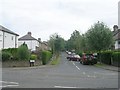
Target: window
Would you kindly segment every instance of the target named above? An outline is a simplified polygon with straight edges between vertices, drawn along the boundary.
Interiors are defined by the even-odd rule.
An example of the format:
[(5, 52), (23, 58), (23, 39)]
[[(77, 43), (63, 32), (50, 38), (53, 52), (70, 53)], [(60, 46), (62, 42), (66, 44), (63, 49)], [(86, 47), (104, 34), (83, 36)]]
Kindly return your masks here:
[(13, 36), (11, 38), (13, 41)]

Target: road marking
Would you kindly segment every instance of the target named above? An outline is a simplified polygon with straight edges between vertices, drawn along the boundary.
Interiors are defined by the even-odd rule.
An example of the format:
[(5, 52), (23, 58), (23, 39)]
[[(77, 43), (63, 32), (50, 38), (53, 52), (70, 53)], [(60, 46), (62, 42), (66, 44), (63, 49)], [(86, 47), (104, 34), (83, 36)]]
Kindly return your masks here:
[(4, 86), (0, 86), (1, 87), (11, 87), (20, 86), (18, 85), (6, 85)]
[[(0, 81), (1, 84), (10, 84), (8, 85), (4, 85), (0, 86), (1, 87), (10, 87), (19, 86), (19, 83), (15, 82), (2, 81)], [(12, 84), (12, 85), (11, 86), (11, 84)], [(14, 84), (14, 85), (13, 86), (13, 84)]]
[(81, 69), (77, 66), (75, 67), (79, 70)]
[(72, 61), (73, 65), (75, 65), (74, 61), (73, 63)]
[(87, 75), (87, 77), (96, 78), (96, 76), (94, 74), (93, 76)]
[(83, 72), (84, 75), (87, 73)]
[(74, 62), (73, 63), (72, 61), (73, 65), (75, 65), (78, 70), (79, 70), (81, 69), (77, 66), (76, 66)]
[(62, 86), (53, 86), (56, 88), (77, 88), (79, 87), (74, 87)]
[(14, 82), (10, 82), (4, 81), (0, 81), (0, 82), (5, 83), (14, 84), (18, 84), (20, 83)]

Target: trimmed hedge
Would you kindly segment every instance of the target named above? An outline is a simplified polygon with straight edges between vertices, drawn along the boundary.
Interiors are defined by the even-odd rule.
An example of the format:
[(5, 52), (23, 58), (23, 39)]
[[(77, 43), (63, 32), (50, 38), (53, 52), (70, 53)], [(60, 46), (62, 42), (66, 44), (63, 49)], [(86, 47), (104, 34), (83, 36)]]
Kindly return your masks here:
[(47, 64), (52, 56), (52, 53), (49, 51), (42, 51), (42, 64), (45, 65)]
[(104, 51), (100, 53), (102, 63), (104, 63), (110, 65), (111, 65), (111, 61), (112, 53), (114, 52), (110, 51)]
[(120, 52), (114, 52), (112, 55), (113, 65), (116, 66), (120, 66)]

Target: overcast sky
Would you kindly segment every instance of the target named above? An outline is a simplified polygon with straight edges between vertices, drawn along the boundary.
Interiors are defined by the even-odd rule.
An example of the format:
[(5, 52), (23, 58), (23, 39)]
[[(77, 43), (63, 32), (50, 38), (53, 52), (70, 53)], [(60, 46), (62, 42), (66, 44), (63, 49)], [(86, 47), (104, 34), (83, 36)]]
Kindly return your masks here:
[(101, 21), (105, 23), (112, 29), (112, 28), (114, 24), (118, 24), (118, 1), (120, 0), (0, 0), (0, 24), (13, 31), (20, 35), (19, 37), (21, 37), (26, 34), (27, 34), (28, 31), (32, 32), (32, 36), (36, 38), (41, 38), (42, 41), (47, 40), (48, 40), (50, 35), (54, 33), (57, 33), (62, 36), (66, 40), (70, 38), (70, 36), (74, 30), (76, 30), (80, 31), (81, 34), (85, 33), (91, 25), (98, 21)]

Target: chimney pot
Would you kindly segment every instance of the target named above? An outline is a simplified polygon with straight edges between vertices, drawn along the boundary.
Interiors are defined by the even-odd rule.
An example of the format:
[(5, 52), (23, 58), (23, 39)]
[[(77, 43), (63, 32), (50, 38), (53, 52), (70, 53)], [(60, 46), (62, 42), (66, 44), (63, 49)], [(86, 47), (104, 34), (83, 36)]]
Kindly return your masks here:
[(29, 33), (27, 34), (31, 36), (31, 32), (27, 32)]
[(114, 25), (113, 28), (114, 31), (118, 30), (118, 26), (116, 25)]

